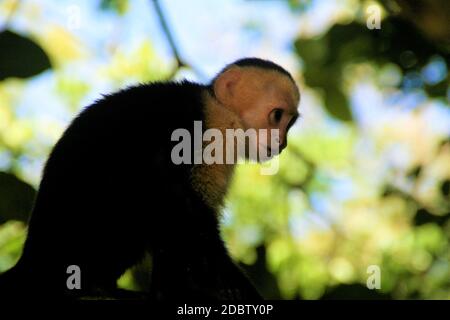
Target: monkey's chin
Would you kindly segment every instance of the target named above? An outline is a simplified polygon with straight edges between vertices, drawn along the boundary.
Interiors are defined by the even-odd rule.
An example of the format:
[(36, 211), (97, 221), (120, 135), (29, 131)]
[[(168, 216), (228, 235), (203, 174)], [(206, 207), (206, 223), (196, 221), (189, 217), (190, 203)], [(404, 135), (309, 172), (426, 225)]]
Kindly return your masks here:
[(259, 147), (253, 147), (251, 151), (253, 151), (251, 153), (247, 147), (246, 153), (244, 158), (247, 160), (256, 162), (261, 163), (263, 163), (271, 160), (281, 152), (276, 152), (266, 145), (261, 144), (257, 146)]
[(260, 145), (260, 148), (266, 152), (262, 152), (262, 154), (259, 154), (259, 158), (260, 158), (258, 162), (262, 162), (261, 163), (269, 161), (273, 159), (273, 158), (281, 153), (281, 151), (277, 149), (278, 150), (274, 150), (268, 146), (262, 145)]

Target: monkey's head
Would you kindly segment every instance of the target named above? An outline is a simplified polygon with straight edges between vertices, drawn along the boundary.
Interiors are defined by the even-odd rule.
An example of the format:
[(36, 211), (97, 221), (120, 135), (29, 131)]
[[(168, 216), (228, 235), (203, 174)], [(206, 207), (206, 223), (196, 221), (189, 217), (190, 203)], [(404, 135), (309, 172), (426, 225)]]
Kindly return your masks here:
[[(244, 126), (244, 130), (255, 129), (257, 133), (257, 139), (253, 141), (246, 141), (246, 156), (268, 154), (266, 158), (258, 156), (255, 160), (264, 161), (281, 152), (287, 145), (287, 133), (299, 116), (297, 109), (300, 99), (299, 90), (290, 74), (280, 66), (272, 62), (256, 58), (247, 58), (236, 61), (224, 68), (213, 81), (211, 86), (214, 91), (214, 95), (219, 102), (239, 116)], [(265, 148), (264, 152), (260, 154), (261, 148)]]

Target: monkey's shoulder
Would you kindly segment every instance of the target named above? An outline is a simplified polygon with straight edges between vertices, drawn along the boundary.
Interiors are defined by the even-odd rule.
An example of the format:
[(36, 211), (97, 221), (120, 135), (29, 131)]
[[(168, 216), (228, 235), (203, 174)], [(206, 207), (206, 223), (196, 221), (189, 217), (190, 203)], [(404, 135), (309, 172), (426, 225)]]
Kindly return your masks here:
[(102, 99), (98, 100), (84, 111), (87, 113), (105, 113), (120, 116), (121, 119), (125, 119), (129, 116), (150, 117), (145, 120), (163, 120), (153, 118), (157, 116), (165, 115), (173, 117), (202, 117), (202, 91), (206, 86), (193, 82), (185, 80), (178, 82), (156, 82), (131, 86), (111, 94), (103, 95)]
[(148, 139), (148, 136), (170, 141), (170, 135), (176, 128), (192, 128), (194, 120), (205, 120), (205, 115), (202, 97), (202, 93), (206, 86), (185, 80), (178, 82), (157, 82), (145, 84), (134, 85), (113, 93), (105, 95), (81, 111), (69, 126), (64, 135), (63, 139), (85, 139), (87, 134), (90, 140), (100, 137), (104, 139), (109, 138), (138, 140), (142, 138)]

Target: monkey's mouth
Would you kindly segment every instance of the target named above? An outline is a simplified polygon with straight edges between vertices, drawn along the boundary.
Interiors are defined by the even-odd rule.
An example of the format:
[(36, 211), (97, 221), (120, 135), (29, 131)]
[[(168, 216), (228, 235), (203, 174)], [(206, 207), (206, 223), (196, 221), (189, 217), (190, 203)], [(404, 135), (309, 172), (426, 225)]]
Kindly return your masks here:
[(271, 149), (271, 147), (267, 145), (262, 145), (261, 143), (260, 147), (265, 148), (267, 151), (267, 156), (270, 158), (275, 156), (279, 154), (281, 150), (276, 151)]

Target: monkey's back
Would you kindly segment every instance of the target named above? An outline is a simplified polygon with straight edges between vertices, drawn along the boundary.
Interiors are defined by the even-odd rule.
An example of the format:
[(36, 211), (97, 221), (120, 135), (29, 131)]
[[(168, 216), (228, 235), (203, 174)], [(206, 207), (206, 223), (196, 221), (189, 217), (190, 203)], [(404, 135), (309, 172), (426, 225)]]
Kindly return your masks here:
[[(203, 86), (183, 81), (182, 85), (177, 83), (158, 83), (133, 87), (105, 97), (85, 109), (71, 124), (55, 146), (47, 162), (29, 225), (29, 233), (18, 268), (22, 269), (26, 281), (50, 290), (65, 290), (68, 266), (75, 265), (81, 268), (83, 289), (89, 290), (91, 286), (113, 287), (117, 278), (131, 265), (137, 262), (148, 247), (175, 247), (182, 239), (187, 230), (194, 233), (204, 230), (217, 230), (216, 220), (197, 198), (189, 183), (191, 165), (174, 165), (170, 158), (171, 150), (175, 142), (171, 142), (171, 133), (178, 128), (185, 128), (192, 132), (194, 120), (204, 120), (201, 96)], [(185, 215), (188, 211), (196, 214)]]

